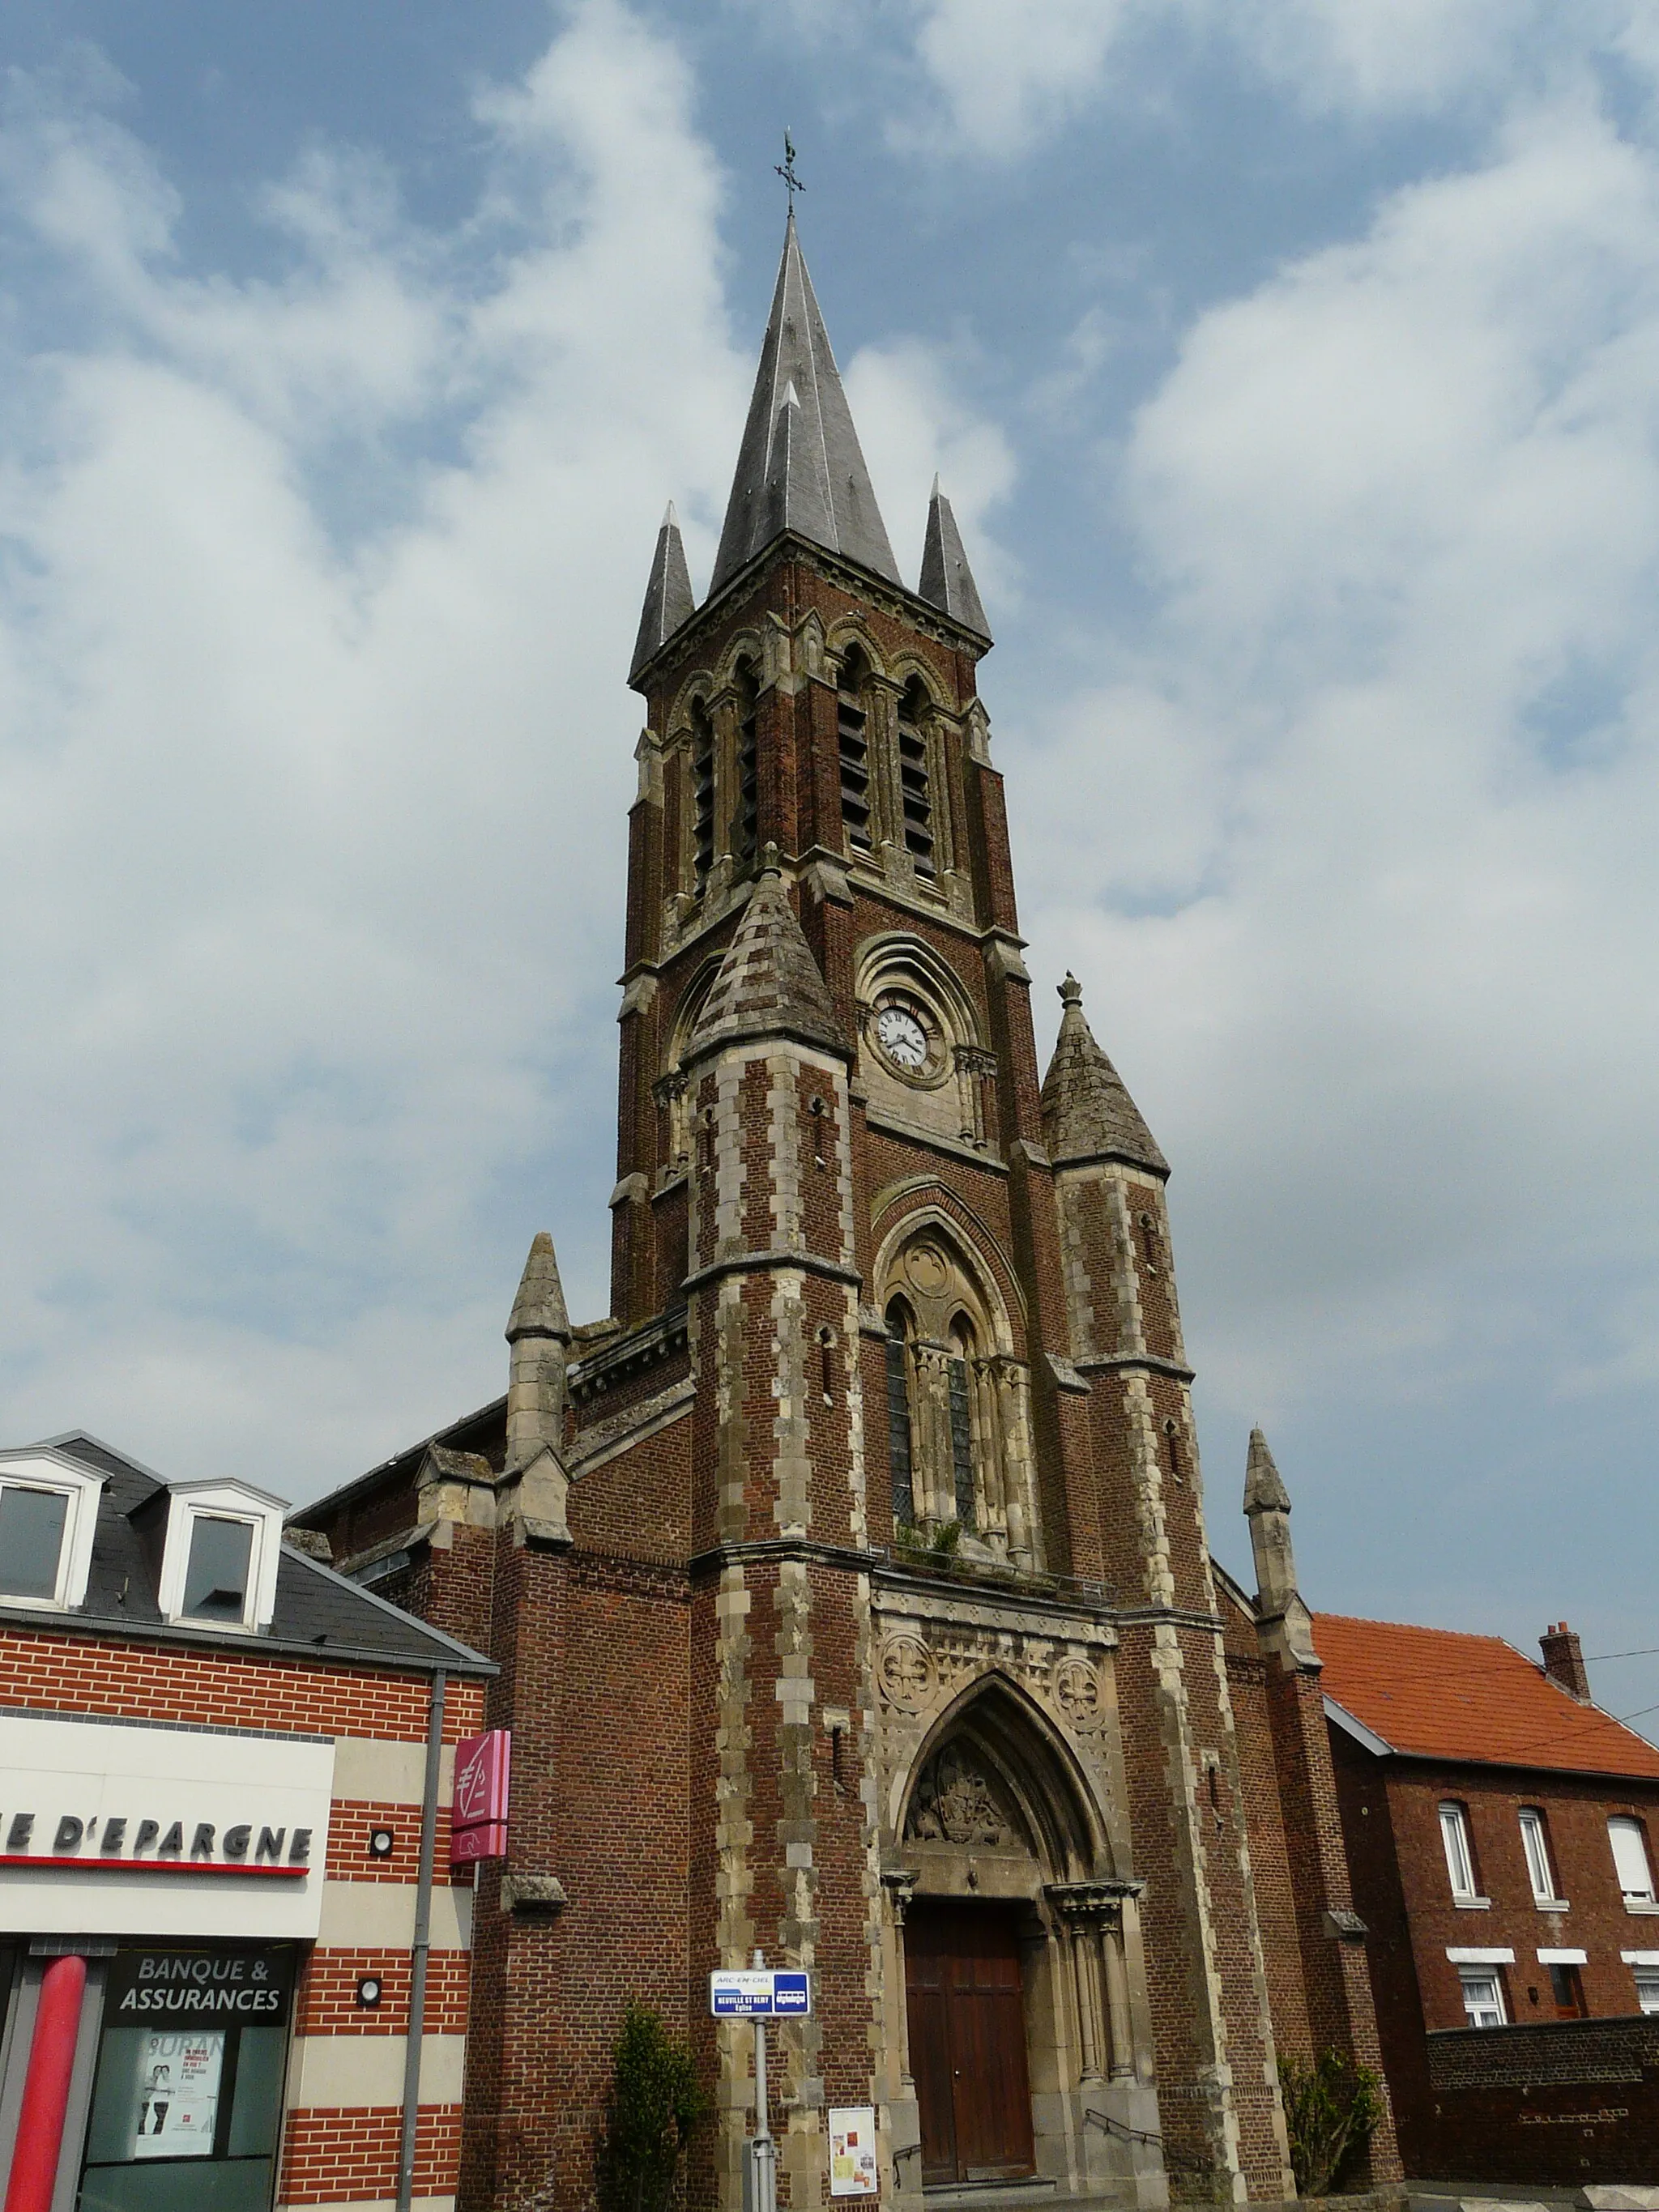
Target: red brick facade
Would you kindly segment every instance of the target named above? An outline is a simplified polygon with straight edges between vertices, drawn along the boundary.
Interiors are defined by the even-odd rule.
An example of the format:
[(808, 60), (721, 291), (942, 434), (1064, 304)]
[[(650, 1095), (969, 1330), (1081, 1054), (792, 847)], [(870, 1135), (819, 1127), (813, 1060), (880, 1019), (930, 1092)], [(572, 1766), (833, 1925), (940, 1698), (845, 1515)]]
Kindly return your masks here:
[[(335, 1740), (337, 1773), (348, 1784), (356, 1747), (384, 1765), (387, 1749), (402, 1749), (413, 1781), (408, 1796), (368, 1802), (337, 1791), (330, 1806), (321, 1940), (305, 1948), (294, 1997), (293, 2034), (276, 2191), (277, 2205), (387, 2203), (395, 2193), (401, 2113), (395, 2090), (410, 2021), (409, 1942), (340, 1942), (358, 1915), (364, 1888), (390, 1904), (390, 1890), (406, 1896), (411, 1930), (421, 1820), (419, 1773), (427, 1734), (432, 1674), (321, 1660), (314, 1663), (251, 1645), (246, 1656), (204, 1649), (199, 1643), (142, 1640), (66, 1629), (0, 1627), (0, 1706), (34, 1715), (145, 1721)], [(458, 2187), (461, 2143), (460, 2067), (470, 2004), (470, 1875), (451, 1893), (447, 1807), (438, 1823), (433, 1941), (424, 2014), (426, 2037), (447, 2039), (455, 2094), (422, 2111), (417, 2141), (416, 2194), (445, 2201)], [(396, 2040), (380, 2071), (393, 2087), (385, 2105), (319, 2105), (308, 2084), (318, 2077), (307, 2053), (338, 2047), (335, 2039)], [(443, 1741), (447, 1747), (483, 1725), (484, 1686), (475, 1668), (447, 1683)], [(370, 2009), (357, 2002), (358, 1981), (368, 1975), (383, 1983), (382, 2002)], [(368, 1841), (374, 1827), (389, 1828), (395, 1841), (390, 1858), (372, 1858)], [(454, 1894), (465, 1901), (447, 1911), (443, 1900)]]

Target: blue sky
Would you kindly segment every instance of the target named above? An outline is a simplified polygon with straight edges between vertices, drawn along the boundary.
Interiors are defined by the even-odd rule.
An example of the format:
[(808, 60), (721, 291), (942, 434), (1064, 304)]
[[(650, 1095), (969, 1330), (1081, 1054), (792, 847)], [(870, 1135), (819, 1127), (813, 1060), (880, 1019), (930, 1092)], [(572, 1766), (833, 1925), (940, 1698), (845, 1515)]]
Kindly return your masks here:
[[(623, 839), (637, 715), (622, 680), (657, 518), (672, 495), (706, 580), (776, 258), (782, 125), (800, 149), (803, 235), (901, 564), (914, 569), (933, 469), (953, 494), (1000, 642), (982, 675), (1009, 798), (1045, 1044), (1066, 966), (1166, 1151), (1216, 1548), (1242, 1572), (1244, 1438), (1262, 1420), (1292, 1492), (1304, 1589), (1315, 1606), (1500, 1631), (1524, 1647), (1565, 1614), (1596, 1653), (1659, 1643), (1649, 1597), (1659, 1339), (1656, 568), (1659, 566), (1659, 7), (1639, 0), (871, 0), (266, 9), (15, 0), (0, 28), (0, 927), (2, 931), (0, 1427), (14, 1441), (82, 1424), (179, 1474), (232, 1467), (303, 1498), (501, 1389), (501, 1329), (531, 1232), (554, 1230), (574, 1309), (603, 1310)], [(1595, 1670), (1612, 1710), (1659, 1701), (1651, 1657)]]

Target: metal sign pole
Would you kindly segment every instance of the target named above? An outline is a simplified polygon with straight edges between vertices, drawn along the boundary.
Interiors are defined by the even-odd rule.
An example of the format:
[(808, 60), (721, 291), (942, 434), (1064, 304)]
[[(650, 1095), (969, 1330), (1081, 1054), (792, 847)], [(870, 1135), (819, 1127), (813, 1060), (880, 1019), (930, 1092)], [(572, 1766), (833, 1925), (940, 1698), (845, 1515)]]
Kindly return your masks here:
[[(766, 2028), (764, 2017), (757, 2014), (754, 2020), (757, 2124), (755, 2135), (747, 2146), (744, 2179), (744, 2212), (776, 2212), (775, 2146), (769, 2130), (766, 2055)], [(764, 1970), (763, 1952), (757, 1948), (753, 1954), (754, 1968)]]

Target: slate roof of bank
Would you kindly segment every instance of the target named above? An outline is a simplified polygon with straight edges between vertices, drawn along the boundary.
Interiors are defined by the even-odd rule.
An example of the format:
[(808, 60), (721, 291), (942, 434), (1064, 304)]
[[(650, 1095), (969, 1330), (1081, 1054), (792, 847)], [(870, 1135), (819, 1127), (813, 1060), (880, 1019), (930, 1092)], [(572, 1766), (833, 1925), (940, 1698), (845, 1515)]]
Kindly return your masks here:
[(1313, 1616), (1313, 1644), (1323, 1664), (1323, 1693), (1396, 1754), (1432, 1760), (1659, 1780), (1659, 1749), (1595, 1705), (1581, 1704), (1524, 1655), (1500, 1638), (1322, 1613)]
[(157, 1602), (157, 1555), (131, 1516), (168, 1491), (165, 1480), (99, 1439), (79, 1431), (43, 1440), (41, 1448), (60, 1452), (106, 1478), (100, 1501), (90, 1574), (83, 1605), (67, 1612), (0, 1606), (9, 1628), (25, 1626), (60, 1635), (94, 1632), (205, 1646), (247, 1656), (302, 1657), (314, 1663), (353, 1662), (404, 1669), (489, 1674), (499, 1671), (489, 1658), (409, 1614), (285, 1543), (280, 1550), (274, 1617), (268, 1631), (256, 1633), (165, 1622)]

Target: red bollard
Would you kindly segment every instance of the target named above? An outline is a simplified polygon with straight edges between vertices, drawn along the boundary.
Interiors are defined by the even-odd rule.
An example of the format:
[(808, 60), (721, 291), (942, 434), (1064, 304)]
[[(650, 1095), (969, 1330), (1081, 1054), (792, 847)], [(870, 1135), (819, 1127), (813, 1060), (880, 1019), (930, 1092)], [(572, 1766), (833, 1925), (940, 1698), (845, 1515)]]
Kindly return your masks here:
[(53, 1960), (46, 1971), (40, 1988), (4, 2212), (50, 2212), (55, 2190), (87, 1973), (86, 1960), (73, 1954)]

